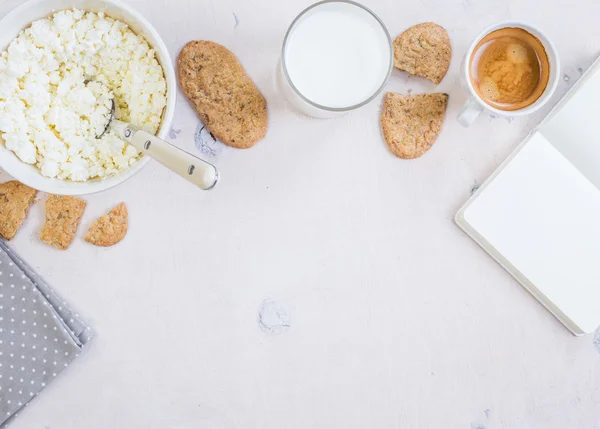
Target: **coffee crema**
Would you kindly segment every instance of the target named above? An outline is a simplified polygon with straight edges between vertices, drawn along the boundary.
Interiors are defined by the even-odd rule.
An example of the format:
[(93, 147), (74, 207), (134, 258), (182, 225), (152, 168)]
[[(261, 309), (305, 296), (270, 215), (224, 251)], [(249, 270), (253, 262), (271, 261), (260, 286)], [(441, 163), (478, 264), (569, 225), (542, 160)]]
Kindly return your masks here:
[(477, 45), (473, 51), (469, 63), (471, 83), (478, 95), (489, 105), (500, 110), (513, 111), (527, 107), (535, 102), (544, 92), (549, 82), (550, 66), (547, 53), (543, 45), (538, 38), (521, 28), (508, 27), (494, 31), (485, 36)]

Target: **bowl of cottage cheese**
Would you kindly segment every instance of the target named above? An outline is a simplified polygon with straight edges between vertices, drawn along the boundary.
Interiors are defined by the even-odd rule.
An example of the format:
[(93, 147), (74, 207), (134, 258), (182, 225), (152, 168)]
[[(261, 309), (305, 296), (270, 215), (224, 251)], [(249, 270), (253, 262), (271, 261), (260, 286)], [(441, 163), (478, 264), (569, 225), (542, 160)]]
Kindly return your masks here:
[(163, 138), (167, 135), (174, 111), (176, 94), (175, 74), (170, 56), (159, 34), (138, 12), (117, 0), (30, 0), (13, 10), (0, 21), (0, 167), (16, 179), (36, 189), (56, 194), (79, 195), (102, 191), (125, 181), (145, 166), (149, 159), (121, 139), (115, 131), (100, 132), (113, 99), (116, 107), (116, 118)]

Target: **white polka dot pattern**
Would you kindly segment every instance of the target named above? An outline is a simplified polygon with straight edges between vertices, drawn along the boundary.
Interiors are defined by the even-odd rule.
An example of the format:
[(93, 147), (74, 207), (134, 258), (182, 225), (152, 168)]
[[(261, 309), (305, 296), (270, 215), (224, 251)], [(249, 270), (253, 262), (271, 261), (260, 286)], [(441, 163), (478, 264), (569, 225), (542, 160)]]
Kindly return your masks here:
[(0, 239), (0, 427), (4, 427), (50, 382), (79, 355), (83, 346), (92, 336), (91, 330), (45, 282), (19, 258), (5, 242)]

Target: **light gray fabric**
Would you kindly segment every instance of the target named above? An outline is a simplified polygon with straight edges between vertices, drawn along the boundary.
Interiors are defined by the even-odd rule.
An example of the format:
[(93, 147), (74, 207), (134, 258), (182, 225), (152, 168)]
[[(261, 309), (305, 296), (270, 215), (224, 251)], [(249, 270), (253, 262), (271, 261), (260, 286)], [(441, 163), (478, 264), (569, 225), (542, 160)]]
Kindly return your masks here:
[(44, 281), (20, 259), (6, 242), (0, 240), (0, 427), (5, 427), (19, 411), (78, 356), (82, 348), (92, 336), (92, 331)]

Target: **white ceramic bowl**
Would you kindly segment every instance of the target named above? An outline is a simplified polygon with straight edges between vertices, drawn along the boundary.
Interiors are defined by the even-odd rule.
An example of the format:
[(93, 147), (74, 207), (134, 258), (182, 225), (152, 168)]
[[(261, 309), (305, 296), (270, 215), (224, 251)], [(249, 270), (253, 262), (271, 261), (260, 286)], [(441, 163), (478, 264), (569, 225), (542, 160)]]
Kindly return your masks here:
[[(5, 50), (10, 42), (16, 37), (21, 30), (28, 27), (33, 21), (50, 16), (54, 12), (65, 9), (76, 8), (94, 12), (104, 12), (111, 17), (127, 23), (135, 33), (144, 36), (150, 45), (156, 52), (157, 57), (164, 70), (167, 84), (167, 101), (158, 135), (162, 138), (166, 138), (174, 113), (176, 98), (176, 83), (174, 67), (166, 47), (158, 33), (142, 15), (130, 7), (117, 0), (30, 0), (10, 11), (0, 22), (0, 51)], [(82, 195), (102, 191), (120, 184), (141, 170), (151, 158), (145, 156), (129, 168), (113, 176), (81, 182), (66, 181), (44, 177), (36, 167), (23, 162), (11, 151), (7, 150), (2, 142), (0, 142), (0, 168), (4, 169), (12, 177), (33, 188), (50, 193), (66, 195)]]

